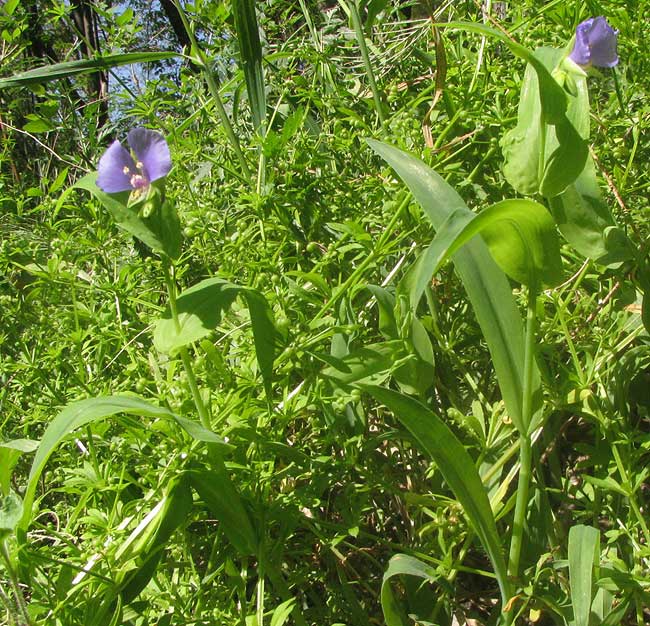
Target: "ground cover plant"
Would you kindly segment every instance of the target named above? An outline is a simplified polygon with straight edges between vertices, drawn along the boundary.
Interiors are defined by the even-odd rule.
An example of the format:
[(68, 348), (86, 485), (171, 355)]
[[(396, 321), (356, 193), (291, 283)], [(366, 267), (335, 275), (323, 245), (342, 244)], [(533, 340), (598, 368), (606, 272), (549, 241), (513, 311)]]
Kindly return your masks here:
[(553, 624), (583, 626), (650, 623), (648, 492), (650, 325), (646, 171), (647, 7), (645, 2), (450, 3), (338, 0), (125, 3), (7, 0), (0, 7), (2, 45), (0, 187), (2, 241), (0, 252), (0, 604), (7, 624), (453, 625)]

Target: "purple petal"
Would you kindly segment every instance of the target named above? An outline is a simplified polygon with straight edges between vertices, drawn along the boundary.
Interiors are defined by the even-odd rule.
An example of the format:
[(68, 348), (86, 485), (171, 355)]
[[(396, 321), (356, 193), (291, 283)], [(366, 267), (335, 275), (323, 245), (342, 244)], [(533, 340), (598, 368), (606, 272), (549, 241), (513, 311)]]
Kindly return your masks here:
[(143, 166), (143, 173), (148, 181), (152, 182), (167, 175), (172, 167), (170, 152), (166, 141), (160, 133), (144, 128), (137, 128), (130, 131), (127, 138), (129, 145), (135, 154), (138, 160)]
[(588, 37), (588, 33), (594, 18), (591, 18), (581, 23), (580, 23), (576, 29), (575, 41), (574, 48), (569, 56), (577, 65), (589, 65), (591, 54)]
[[(132, 172), (136, 171), (135, 164), (129, 152), (123, 147), (119, 141), (114, 141), (102, 156), (99, 161), (98, 167), (97, 186), (106, 193), (116, 193), (132, 190), (131, 180)], [(127, 171), (125, 174), (125, 167)]]
[(617, 32), (609, 25), (604, 17), (600, 16), (594, 19), (589, 36), (591, 47), (591, 61), (594, 66), (601, 67), (613, 67), (618, 63), (617, 48)]
[(612, 67), (618, 64), (617, 47), (617, 38), (618, 32), (609, 25), (604, 17), (588, 18), (577, 26), (574, 48), (569, 56), (576, 63), (580, 65), (592, 65), (598, 67)]

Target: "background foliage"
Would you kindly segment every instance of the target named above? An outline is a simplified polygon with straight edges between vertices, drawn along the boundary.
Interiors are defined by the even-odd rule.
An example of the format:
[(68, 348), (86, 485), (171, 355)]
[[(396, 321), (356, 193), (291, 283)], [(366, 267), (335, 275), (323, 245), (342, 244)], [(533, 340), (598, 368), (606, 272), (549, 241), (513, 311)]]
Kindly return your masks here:
[[(177, 57), (0, 90), (0, 440), (22, 443), (0, 448), (0, 491), (24, 494), (35, 444), (61, 409), (77, 399), (135, 393), (156, 407), (82, 425), (53, 452), (40, 479), (27, 542), (6, 536), (0, 599), (19, 624), (331, 624), (414, 623), (496, 623), (499, 590), (489, 561), (444, 475), (391, 410), (390, 397), (375, 398), (350, 384), (362, 372), (364, 384), (391, 382), (438, 414), (477, 465), (503, 535), (509, 530), (516, 487), (518, 438), (504, 407), (479, 325), (453, 267), (444, 265), (415, 311), (396, 287), (434, 232), (401, 181), (364, 140), (374, 137), (420, 156), (476, 210), (514, 195), (502, 172), (501, 136), (514, 126), (525, 65), (500, 42), (461, 30), (436, 30), (431, 23), (464, 20), (497, 25), (528, 48), (565, 45), (582, 19), (604, 14), (619, 32), (619, 68), (590, 80), (591, 148), (607, 203), (641, 257), (647, 256), (647, 61), (649, 4), (612, 1), (492, 2), (254, 2), (261, 41), (243, 37), (235, 1), (182, 3), (196, 41), (195, 48), (172, 2), (6, 1), (0, 7), (2, 76), (54, 63), (129, 52), (175, 51)], [(563, 281), (540, 295), (539, 364), (546, 402), (544, 427), (536, 436), (533, 488), (516, 607), (522, 624), (648, 624), (648, 445), (648, 340), (642, 317), (643, 267), (598, 265), (563, 245)], [(166, 306), (164, 261), (116, 225), (94, 197), (69, 187), (92, 169), (110, 141), (141, 124), (167, 136), (175, 166), (166, 183), (183, 225), (184, 247), (175, 278), (183, 289), (215, 276), (265, 296), (276, 327), (276, 356), (270, 385), (257, 351), (251, 302), (237, 297), (189, 352), (213, 432), (230, 445), (219, 470), (215, 450), (162, 412), (196, 420), (191, 384), (179, 358), (155, 346), (153, 328)], [(264, 89), (251, 101), (244, 65), (255, 61)], [(224, 125), (215, 88), (251, 171), (247, 175)], [(365, 35), (364, 47), (355, 31), (355, 11)], [(15, 571), (21, 588), (11, 590), (9, 568)], [(523, 312), (523, 291), (513, 285)]]

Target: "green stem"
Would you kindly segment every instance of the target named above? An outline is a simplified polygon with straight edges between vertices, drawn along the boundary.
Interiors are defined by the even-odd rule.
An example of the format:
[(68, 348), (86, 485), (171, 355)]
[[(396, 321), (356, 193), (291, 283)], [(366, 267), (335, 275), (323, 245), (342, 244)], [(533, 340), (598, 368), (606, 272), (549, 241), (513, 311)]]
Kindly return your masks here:
[[(196, 406), (200, 421), (204, 428), (210, 430), (211, 426), (210, 417), (200, 392), (193, 369), (192, 362), (187, 348), (184, 345), (179, 351), (195, 406)], [(165, 279), (169, 300), (169, 304), (172, 317), (177, 333), (181, 330), (176, 301), (176, 286), (173, 274), (173, 266), (167, 261), (163, 261)]]
[(620, 475), (622, 480), (623, 486), (627, 492), (627, 496), (629, 504), (642, 530), (645, 539), (646, 545), (650, 545), (650, 531), (645, 520), (636, 500), (633, 490), (633, 488), (619, 452), (617, 444), (612, 443), (612, 452)]
[(386, 120), (384, 110), (384, 106), (375, 79), (369, 55), (364, 32), (357, 6), (356, 0), (351, 0), (346, 4), (344, 0), (340, 0), (341, 4), (348, 7), (349, 11), (365, 70), (369, 85), (372, 92), (376, 110), (378, 117), (383, 128), (386, 124)]
[(195, 60), (200, 66), (205, 79), (216, 106), (218, 115), (223, 126), (227, 137), (238, 158), (242, 170), (247, 178), (252, 179), (252, 173), (247, 161), (243, 153), (238, 139), (234, 131), (220, 95), (218, 85), (206, 56), (196, 39), (188, 21), (184, 9), (180, 4), (179, 0), (174, 0), (174, 4), (182, 21), (191, 43), (192, 49), (191, 53), (197, 56)]
[(519, 568), (528, 501), (531, 476), (532, 456), (532, 448), (530, 432), (528, 432), (532, 416), (532, 388), (536, 330), (537, 321), (536, 317), (537, 297), (537, 290), (536, 285), (530, 284), (528, 294), (527, 326), (526, 331), (524, 353), (524, 370), (522, 398), (522, 421), (525, 432), (520, 433), (520, 468), (518, 480), (518, 486), (509, 555), (508, 574), (510, 578), (517, 579), (519, 575)]

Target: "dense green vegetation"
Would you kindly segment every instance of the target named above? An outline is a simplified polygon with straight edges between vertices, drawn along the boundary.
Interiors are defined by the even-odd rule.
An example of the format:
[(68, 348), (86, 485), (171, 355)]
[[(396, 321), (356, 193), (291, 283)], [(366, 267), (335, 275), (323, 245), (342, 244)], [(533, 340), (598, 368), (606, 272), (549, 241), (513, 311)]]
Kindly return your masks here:
[[(650, 623), (649, 483), (650, 375), (647, 167), (649, 3), (614, 1), (439, 2), (276, 0), (178, 3), (6, 0), (0, 7), (0, 233), (0, 604), (5, 624), (306, 626), (548, 624), (587, 626)], [(108, 145), (140, 126), (165, 136), (174, 166), (146, 190), (147, 198), (101, 192), (93, 176)], [(618, 32), (619, 65), (587, 72), (564, 62), (579, 22), (603, 15)]]

